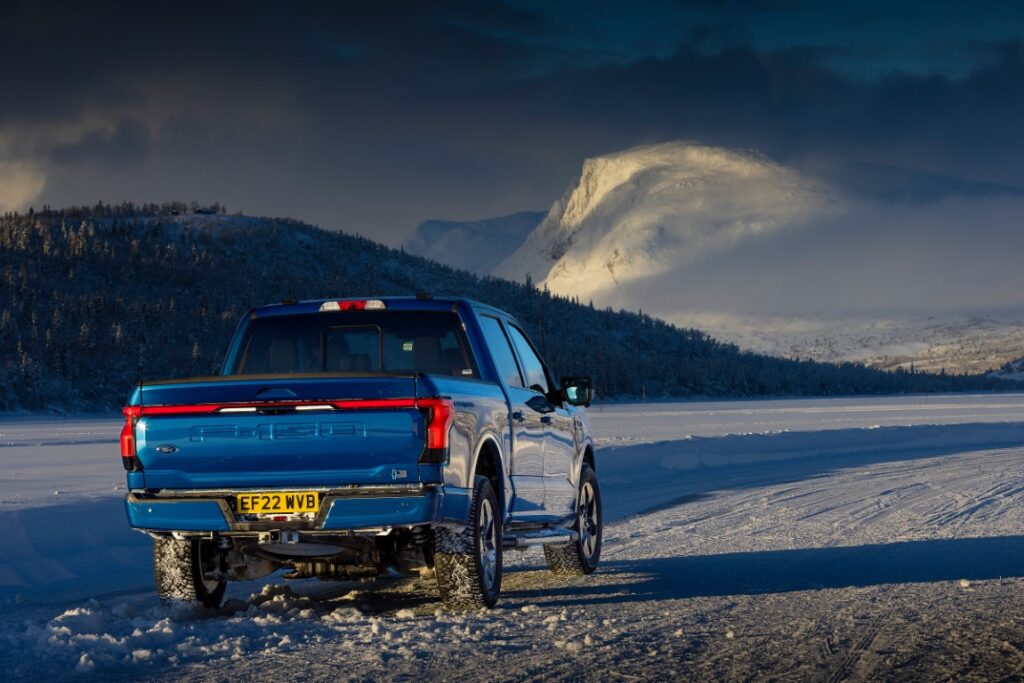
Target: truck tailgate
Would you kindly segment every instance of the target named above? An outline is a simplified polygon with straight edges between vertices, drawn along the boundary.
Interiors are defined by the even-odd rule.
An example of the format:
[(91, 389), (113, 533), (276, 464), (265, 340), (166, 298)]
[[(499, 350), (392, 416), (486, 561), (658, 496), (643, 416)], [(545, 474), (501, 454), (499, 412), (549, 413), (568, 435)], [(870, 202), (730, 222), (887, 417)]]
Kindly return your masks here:
[(426, 414), (416, 403), (417, 381), (414, 377), (336, 378), (296, 379), (286, 377), (271, 379), (235, 379), (144, 385), (140, 393), (143, 411), (135, 426), (136, 457), (142, 467), (146, 489), (162, 489), (327, 487), (354, 484), (413, 483), (421, 480), (419, 461), (425, 446)]

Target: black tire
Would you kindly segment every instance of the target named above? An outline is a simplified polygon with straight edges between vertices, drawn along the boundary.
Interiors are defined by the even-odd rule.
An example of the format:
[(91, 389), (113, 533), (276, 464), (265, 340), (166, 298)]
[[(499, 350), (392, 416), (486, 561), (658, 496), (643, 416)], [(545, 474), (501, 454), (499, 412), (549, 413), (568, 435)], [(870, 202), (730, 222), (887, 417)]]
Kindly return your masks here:
[(493, 488), (488, 478), (477, 476), (475, 480), (469, 523), (462, 531), (457, 532), (439, 526), (434, 533), (434, 555), (435, 573), (440, 595), (447, 608), (454, 610), (474, 610), (494, 607), (500, 593), (502, 574), (502, 519)]
[(216, 608), (221, 604), (226, 588), (226, 581), (222, 578), (211, 578), (210, 574), (221, 575), (220, 554), (211, 540), (161, 538), (154, 538), (153, 557), (157, 591), (161, 599), (166, 602), (182, 601), (198, 603), (207, 608)]
[(569, 575), (589, 575), (598, 567), (602, 545), (603, 525), (600, 491), (595, 472), (588, 464), (583, 463), (577, 493), (577, 516), (573, 529), (577, 534), (577, 540), (567, 544), (550, 544), (544, 546), (545, 558), (549, 569), (556, 574)]

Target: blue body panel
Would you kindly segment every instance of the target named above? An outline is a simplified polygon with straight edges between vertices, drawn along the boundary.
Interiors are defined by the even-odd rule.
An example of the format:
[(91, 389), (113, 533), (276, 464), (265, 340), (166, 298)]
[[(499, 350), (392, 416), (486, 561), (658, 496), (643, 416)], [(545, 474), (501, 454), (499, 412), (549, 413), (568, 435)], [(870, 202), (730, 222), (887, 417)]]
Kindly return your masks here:
[(125, 503), (130, 524), (133, 528), (152, 530), (185, 531), (228, 531), (230, 527), (217, 501), (207, 500), (141, 501), (133, 501), (129, 499)]
[[(329, 509), (321, 525), (314, 527), (318, 531), (370, 529), (393, 526), (411, 526), (442, 521), (442, 510), (460, 515), (456, 521), (463, 520), (468, 513), (468, 495), (454, 491), (451, 495), (454, 504), (448, 505), (443, 502), (449, 496), (436, 490), (428, 490), (421, 494), (373, 497), (367, 496), (338, 498), (329, 503)], [(124, 503), (131, 526), (152, 531), (228, 531), (232, 529), (234, 518), (226, 514), (217, 500), (193, 500), (181, 499), (159, 500), (128, 500)]]
[(441, 514), (441, 521), (460, 523), (464, 523), (469, 518), (470, 512), (470, 505), (472, 497), (472, 490), (465, 488), (453, 486), (446, 486), (444, 492), (442, 509)]
[(432, 490), (423, 495), (377, 497), (339, 498), (334, 501), (322, 526), (322, 530), (350, 530), (392, 526), (411, 526), (439, 521), (440, 496)]

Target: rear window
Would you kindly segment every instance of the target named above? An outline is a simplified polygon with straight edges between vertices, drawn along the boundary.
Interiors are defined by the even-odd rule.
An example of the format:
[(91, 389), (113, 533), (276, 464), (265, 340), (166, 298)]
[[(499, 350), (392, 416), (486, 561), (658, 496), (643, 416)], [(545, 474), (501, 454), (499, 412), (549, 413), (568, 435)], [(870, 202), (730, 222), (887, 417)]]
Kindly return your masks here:
[(237, 360), (229, 374), (372, 373), (416, 372), (478, 378), (478, 370), (458, 315), (452, 312), (430, 311), (350, 311), (257, 318), (250, 321), (237, 356)]

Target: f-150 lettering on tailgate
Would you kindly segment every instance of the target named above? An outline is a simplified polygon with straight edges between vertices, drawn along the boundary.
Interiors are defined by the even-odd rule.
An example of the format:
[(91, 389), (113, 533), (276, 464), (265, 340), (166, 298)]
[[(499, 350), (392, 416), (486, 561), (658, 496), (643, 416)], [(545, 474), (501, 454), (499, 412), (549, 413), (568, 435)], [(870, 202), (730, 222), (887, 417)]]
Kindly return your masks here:
[(287, 439), (330, 438), (350, 436), (366, 436), (365, 424), (361, 422), (322, 422), (320, 423), (286, 423), (251, 425), (206, 425), (192, 427), (189, 432), (190, 441), (197, 442), (219, 439), (252, 439), (257, 438), (266, 440)]

